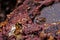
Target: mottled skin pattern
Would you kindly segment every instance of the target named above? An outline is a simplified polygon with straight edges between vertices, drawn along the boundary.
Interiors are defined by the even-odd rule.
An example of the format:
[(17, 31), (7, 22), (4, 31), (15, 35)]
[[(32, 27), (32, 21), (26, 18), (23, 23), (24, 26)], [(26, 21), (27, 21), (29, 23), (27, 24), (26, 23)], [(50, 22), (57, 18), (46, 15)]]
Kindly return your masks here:
[[(49, 4), (54, 1), (55, 2), (55, 0), (49, 0), (48, 2), (47, 0), (42, 1), (42, 0), (40, 1), (39, 0), (37, 1), (37, 0), (25, 0), (23, 3), (23, 4), (18, 7), (18, 8), (16, 8), (13, 12), (10, 13), (8, 16), (8, 23), (5, 26), (4, 25), (2, 30), (3, 30), (3, 32), (2, 31), (3, 35), (5, 35), (5, 37), (2, 38), (1, 36), (0, 39), (3, 40), (3, 38), (7, 40), (44, 40), (46, 38), (47, 39), (46, 37), (49, 37), (48, 40), (55, 40), (54, 37), (57, 38), (57, 40), (59, 40), (59, 36), (58, 37), (55, 37), (55, 35), (54, 34), (56, 33), (58, 35), (60, 34), (58, 32), (60, 29), (58, 29), (60, 27), (60, 23), (59, 22), (58, 23), (51, 23), (51, 24), (42, 24), (42, 25), (33, 22), (34, 18), (36, 17), (36, 15), (39, 15), (41, 11), (39, 10), (44, 4), (45, 6), (49, 5)], [(19, 23), (19, 27), (21, 27), (21, 29), (18, 30), (18, 28), (16, 28), (19, 32), (16, 36), (14, 32), (12, 35), (9, 36), (10, 31), (11, 31), (12, 27), (15, 27), (16, 23)], [(43, 37), (45, 35), (45, 37), (42, 38), (40, 38), (41, 36), (40, 36), (41, 33), (44, 33)], [(57, 26), (58, 27), (57, 30), (56, 27), (54, 27), (55, 25), (59, 25)], [(53, 31), (51, 31), (51, 29), (48, 28), (52, 26), (52, 29)], [(51, 35), (53, 37), (53, 39), (50, 38)], [(18, 36), (21, 38), (17, 39), (18, 38)], [(22, 32), (19, 31), (22, 30)], [(8, 36), (8, 39), (7, 39), (7, 36)], [(59, 0), (57, 2), (59, 2)], [(58, 31), (56, 32), (56, 30)], [(51, 34), (49, 34), (51, 32)], [(40, 4), (38, 5), (38, 4)], [(28, 12), (28, 11), (30, 11)], [(48, 30), (46, 31), (46, 30)], [(55, 31), (53, 32), (53, 31)], [(39, 1), (39, 2), (38, 1)], [(31, 16), (32, 16), (32, 17)], [(15, 32), (15, 31), (14, 31)]]

